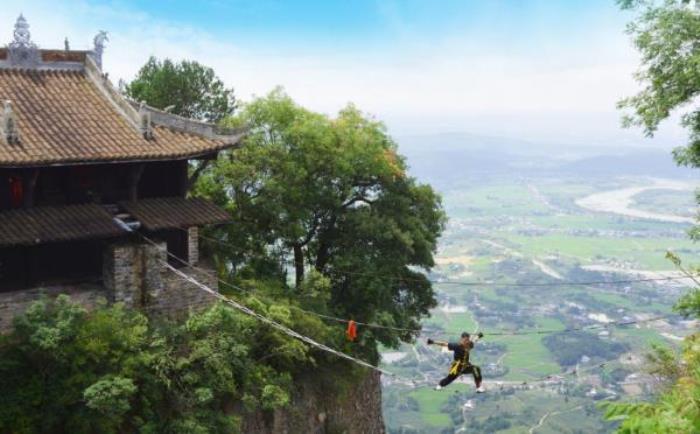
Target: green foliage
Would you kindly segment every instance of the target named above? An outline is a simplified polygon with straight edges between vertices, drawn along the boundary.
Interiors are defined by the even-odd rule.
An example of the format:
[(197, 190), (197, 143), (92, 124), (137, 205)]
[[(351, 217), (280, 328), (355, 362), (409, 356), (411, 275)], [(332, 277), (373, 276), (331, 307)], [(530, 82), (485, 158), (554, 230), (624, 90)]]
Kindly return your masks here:
[[(622, 420), (618, 433), (694, 433), (700, 431), (700, 334), (696, 333), (687, 337), (684, 341), (683, 353), (680, 358), (670, 349), (659, 346), (653, 346), (653, 352), (648, 355), (649, 372), (666, 381), (665, 390), (659, 396), (657, 401), (652, 403), (617, 403), (604, 405), (608, 420)], [(700, 290), (696, 287), (679, 299), (674, 309), (686, 317), (691, 316), (700, 317)], [(698, 274), (698, 267), (685, 267), (680, 258), (672, 252), (667, 252), (667, 258), (686, 275), (694, 279)]]
[[(700, 111), (695, 103), (700, 90), (700, 5), (696, 0), (668, 0), (661, 2), (637, 0), (620, 0), (619, 4), (625, 9), (637, 10), (641, 13), (628, 28), (642, 57), (642, 68), (636, 78), (646, 86), (641, 92), (620, 102), (619, 107), (633, 110), (623, 120), (625, 125), (641, 125), (648, 135), (653, 135), (661, 121), (669, 117), (673, 110), (683, 108), (682, 123), (690, 132), (690, 140), (687, 146), (675, 150), (674, 155), (678, 164), (700, 168)], [(621, 421), (618, 433), (694, 433), (700, 431), (700, 334), (696, 333), (685, 338), (681, 364), (670, 350), (656, 347), (650, 357), (651, 371), (666, 378), (673, 383), (660, 394), (655, 402), (643, 403), (612, 403), (604, 405), (607, 419)], [(675, 310), (685, 316), (700, 316), (700, 291), (696, 288), (678, 300)], [(670, 251), (666, 258), (697, 284), (698, 267), (684, 267), (679, 257)], [(691, 239), (700, 239), (700, 229), (696, 227), (690, 231)]]
[(623, 8), (639, 11), (639, 15), (636, 20), (628, 25), (628, 31), (634, 38), (634, 42), (642, 57), (642, 67), (636, 74), (637, 80), (645, 86), (637, 95), (621, 100), (618, 107), (629, 110), (623, 118), (623, 125), (628, 126), (641, 126), (647, 135), (653, 135), (661, 121), (667, 119), (674, 110), (683, 108), (682, 125), (690, 131), (690, 141), (686, 147), (677, 148), (674, 152), (677, 161), (681, 164), (693, 167), (700, 167), (700, 112), (695, 101), (700, 89), (700, 45), (700, 12), (695, 1), (682, 0), (646, 1), (623, 0), (619, 2)]
[[(445, 220), (439, 196), (428, 186), (420, 184), (406, 174), (406, 166), (383, 125), (350, 105), (333, 118), (303, 109), (279, 89), (245, 105), (237, 117), (225, 119), (224, 126), (248, 125), (249, 133), (242, 147), (233, 151), (200, 177), (197, 187), (198, 193), (212, 198), (231, 212), (237, 224), (216, 229), (212, 235), (227, 242), (229, 246), (210, 245), (235, 280), (278, 277), (279, 281), (286, 281), (285, 266), (291, 263), (295, 271), (295, 295), (318, 311), (329, 310), (338, 316), (410, 329), (419, 328), (419, 321), (435, 304), (433, 289), (427, 279), (410, 267), (433, 267), (433, 254)], [(385, 330), (365, 330), (359, 343), (369, 359), (377, 360), (376, 341), (391, 347), (412, 338), (412, 334)]]
[(217, 122), (223, 118), (232, 114), (236, 106), (236, 101), (233, 94), (233, 89), (226, 88), (224, 84), (215, 74), (213, 70), (194, 61), (183, 61), (175, 63), (169, 59), (161, 61), (152, 56), (140, 70), (136, 78), (125, 87), (124, 91), (131, 98), (138, 101), (144, 101), (149, 105), (160, 109), (171, 108), (170, 112), (186, 117), (211, 122)]
[[(204, 312), (190, 316), (185, 323), (152, 322), (139, 313), (119, 305), (101, 306), (90, 312), (73, 303), (64, 295), (54, 301), (42, 300), (33, 304), (24, 315), (17, 318), (12, 332), (0, 342), (0, 432), (23, 433), (47, 432), (100, 433), (135, 432), (148, 433), (237, 432), (238, 418), (223, 409), (238, 401), (251, 410), (272, 410), (289, 405), (293, 388), (293, 378), (312, 368), (316, 361), (307, 346), (258, 324), (255, 320), (222, 305), (216, 305)], [(284, 300), (271, 303), (262, 295), (244, 302), (278, 321), (334, 345), (343, 338), (333, 334), (317, 319), (295, 313)]]
[[(677, 312), (686, 317), (700, 317), (700, 290), (696, 287), (681, 297), (674, 307)], [(685, 266), (679, 256), (669, 251), (666, 256), (684, 275), (691, 279), (698, 286), (700, 286), (697, 276), (700, 276), (700, 266)], [(695, 226), (693, 231), (697, 232), (700, 228), (700, 226)]]
[(83, 394), (86, 406), (97, 411), (108, 418), (118, 419), (130, 409), (130, 399), (138, 389), (130, 378), (113, 377), (100, 380), (88, 387)]
[(564, 332), (551, 334), (547, 336), (542, 340), (545, 345), (552, 353), (559, 364), (563, 366), (572, 366), (579, 362), (581, 358), (585, 355), (589, 357), (595, 357), (606, 360), (613, 359), (622, 353), (628, 350), (628, 346), (621, 343), (605, 341), (600, 339), (596, 334), (580, 331), (571, 333)]
[[(694, 334), (684, 341), (683, 363), (679, 364), (663, 350), (657, 349), (657, 357), (665, 364), (673, 365), (670, 369), (678, 376), (674, 384), (658, 397), (657, 401), (648, 403), (607, 403), (603, 405), (607, 419), (621, 421), (618, 432), (626, 434), (639, 433), (672, 433), (676, 434), (693, 433), (700, 431), (700, 334)], [(662, 368), (665, 372), (670, 368)]]

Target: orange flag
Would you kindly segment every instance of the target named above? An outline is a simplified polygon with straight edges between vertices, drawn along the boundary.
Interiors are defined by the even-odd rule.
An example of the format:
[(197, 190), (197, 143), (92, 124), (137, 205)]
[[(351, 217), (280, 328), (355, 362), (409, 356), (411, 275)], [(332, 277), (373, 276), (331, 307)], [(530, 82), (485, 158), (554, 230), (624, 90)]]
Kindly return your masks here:
[(355, 341), (357, 337), (357, 326), (354, 320), (350, 320), (348, 323), (348, 326), (346, 331), (346, 335), (349, 341)]

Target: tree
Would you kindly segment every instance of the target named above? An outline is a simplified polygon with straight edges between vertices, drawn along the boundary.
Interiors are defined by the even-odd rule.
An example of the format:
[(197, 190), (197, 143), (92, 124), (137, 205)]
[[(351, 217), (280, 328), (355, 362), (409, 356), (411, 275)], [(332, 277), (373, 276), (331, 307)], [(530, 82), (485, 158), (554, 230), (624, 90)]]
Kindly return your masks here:
[(232, 89), (226, 87), (211, 68), (202, 65), (197, 62), (186, 60), (176, 63), (168, 59), (159, 62), (155, 57), (151, 57), (140, 70), (136, 78), (125, 87), (125, 93), (130, 97), (138, 101), (145, 101), (148, 105), (161, 109), (166, 109), (175, 114), (208, 122), (218, 122), (224, 117), (232, 115), (236, 107), (236, 102)]
[[(296, 291), (302, 291), (309, 269), (328, 277), (331, 283), (330, 304), (335, 315), (405, 328), (419, 328), (419, 320), (435, 305), (434, 294), (430, 283), (422, 273), (414, 271), (414, 267), (428, 269), (433, 266), (433, 254), (445, 220), (439, 196), (428, 186), (420, 184), (406, 174), (406, 166), (383, 125), (349, 105), (334, 118), (303, 109), (278, 88), (265, 97), (257, 99), (246, 105), (238, 116), (226, 121), (226, 126), (245, 124), (251, 129), (241, 148), (230, 151), (227, 158), (221, 158), (198, 185), (199, 190), (228, 208), (237, 224), (218, 230), (218, 236), (233, 245), (223, 253), (232, 270), (240, 270), (239, 277), (257, 266), (261, 274), (270, 275), (270, 270), (277, 270), (281, 276), (289, 259), (294, 270)], [(375, 338), (387, 345), (396, 345), (399, 339), (411, 339), (411, 332), (399, 333), (388, 330), (373, 330), (364, 333), (362, 342), (376, 360)]]
[(690, 138), (687, 146), (677, 148), (673, 153), (679, 164), (694, 167), (700, 167), (700, 108), (695, 100), (700, 91), (700, 3), (694, 0), (666, 0), (660, 3), (652, 0), (617, 0), (623, 9), (639, 11), (639, 16), (628, 25), (627, 32), (633, 36), (635, 45), (642, 57), (642, 67), (634, 76), (644, 87), (638, 94), (620, 101), (617, 107), (627, 111), (622, 120), (625, 127), (640, 126), (648, 136), (653, 136), (660, 123), (671, 115), (677, 109), (682, 110), (682, 125), (689, 130)]
[[(289, 338), (249, 317), (220, 303), (203, 312), (190, 315), (185, 322), (161, 321), (119, 304), (102, 304), (89, 311), (62, 294), (54, 302), (46, 299), (33, 303), (24, 314), (16, 318), (11, 333), (0, 338), (0, 432), (22, 434), (39, 433), (240, 433), (240, 418), (246, 411), (273, 410), (287, 406), (293, 394), (293, 379), (311, 370), (318, 372), (317, 362), (327, 362), (324, 355), (315, 353), (300, 341)], [(290, 309), (290, 301), (277, 296), (272, 302), (258, 294), (240, 300), (261, 313), (312, 337), (336, 346), (343, 335), (325, 326), (319, 318), (304, 316)], [(342, 368), (336, 373), (323, 371), (324, 380), (333, 394), (346, 378), (356, 378), (357, 372)], [(235, 413), (222, 409), (240, 407)]]
[[(693, 0), (666, 0), (662, 2), (639, 0), (619, 0), (620, 7), (640, 12), (635, 21), (629, 24), (628, 30), (642, 56), (642, 67), (635, 77), (645, 86), (638, 94), (620, 102), (618, 107), (629, 111), (623, 118), (623, 126), (641, 126), (647, 135), (652, 136), (662, 121), (666, 119), (676, 110), (682, 110), (682, 125), (690, 131), (688, 145), (674, 149), (674, 156), (678, 164), (700, 168), (700, 109), (697, 104), (697, 97), (700, 93), (700, 2)], [(643, 403), (617, 403), (604, 405), (607, 419), (622, 421), (617, 432), (624, 433), (692, 433), (700, 431), (700, 333), (694, 333), (684, 339), (681, 361), (677, 361), (670, 351), (660, 348), (650, 357), (654, 370), (676, 380), (660, 394), (655, 402)], [(686, 317), (700, 317), (700, 292), (696, 287), (676, 303), (675, 310)], [(699, 267), (683, 267), (679, 256), (669, 253), (668, 258), (700, 287), (700, 283), (697, 279)], [(697, 225), (690, 233), (692, 239), (700, 240), (700, 230)]]

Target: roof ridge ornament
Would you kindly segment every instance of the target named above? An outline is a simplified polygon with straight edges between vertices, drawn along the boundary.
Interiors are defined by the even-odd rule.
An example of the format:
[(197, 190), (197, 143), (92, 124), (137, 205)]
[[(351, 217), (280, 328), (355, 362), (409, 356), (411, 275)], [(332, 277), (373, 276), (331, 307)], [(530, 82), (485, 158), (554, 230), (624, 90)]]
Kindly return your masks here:
[(34, 67), (41, 62), (41, 55), (37, 46), (31, 40), (31, 35), (29, 29), (29, 25), (23, 15), (24, 14), (20, 14), (15, 24), (13, 33), (14, 39), (8, 46), (8, 58), (9, 62), (12, 66), (29, 67)]
[(139, 105), (139, 112), (138, 110), (140, 121), (140, 130), (142, 135), (146, 140), (150, 140), (154, 138), (153, 130), (153, 126), (151, 118), (151, 113), (146, 108), (145, 101), (141, 101)]
[(2, 119), (0, 126), (2, 130), (2, 135), (6, 142), (11, 145), (19, 144), (20, 140), (19, 131), (16, 120), (11, 101), (6, 99), (3, 104)]
[(105, 44), (109, 39), (106, 31), (100, 30), (97, 34), (93, 39), (94, 47), (91, 53), (97, 67), (102, 71), (102, 61), (103, 53), (105, 48)]

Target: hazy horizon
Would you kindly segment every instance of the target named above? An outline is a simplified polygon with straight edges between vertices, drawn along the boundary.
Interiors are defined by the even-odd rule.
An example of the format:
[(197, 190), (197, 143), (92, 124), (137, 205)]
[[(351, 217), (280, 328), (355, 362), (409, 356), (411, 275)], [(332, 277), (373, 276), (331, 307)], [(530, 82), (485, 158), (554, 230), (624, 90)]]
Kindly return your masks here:
[(110, 39), (104, 56), (105, 69), (115, 83), (120, 79), (130, 81), (149, 56), (192, 59), (212, 67), (242, 101), (282, 85), (300, 104), (332, 115), (350, 101), (385, 122), (394, 136), (456, 132), (576, 146), (650, 146), (668, 149), (683, 143), (685, 137), (674, 119), (663, 125), (655, 140), (646, 139), (639, 131), (621, 129), (614, 102), (638, 89), (632, 77), (639, 60), (624, 29), (630, 15), (619, 10), (612, 0), (599, 0), (583, 3), (538, 1), (442, 2), (439, 8), (416, 1), (309, 2), (245, 1), (163, 2), (72, 0), (58, 4), (44, 0), (31, 0), (0, 9), (0, 43), (9, 43), (15, 18), (22, 12), (30, 23), (33, 40), (42, 48), (61, 48), (66, 36), (74, 49), (88, 49), (97, 30), (108, 30)]

